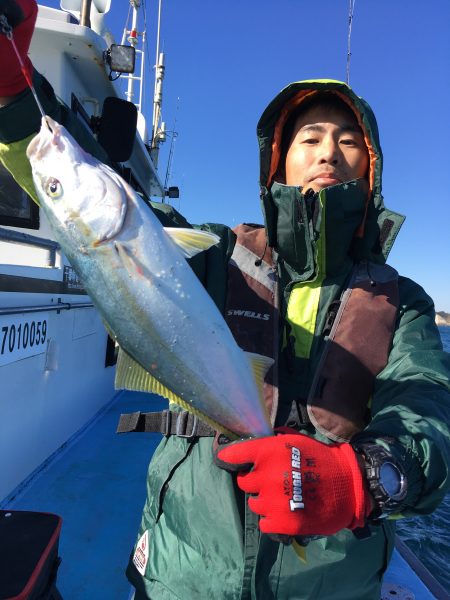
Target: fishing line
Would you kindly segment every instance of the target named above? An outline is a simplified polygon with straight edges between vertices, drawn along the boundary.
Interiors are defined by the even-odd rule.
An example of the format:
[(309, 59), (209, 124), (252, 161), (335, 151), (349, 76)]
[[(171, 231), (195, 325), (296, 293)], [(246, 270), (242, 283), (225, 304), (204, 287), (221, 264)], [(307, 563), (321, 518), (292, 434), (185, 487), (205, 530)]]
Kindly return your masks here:
[(351, 47), (351, 39), (352, 25), (354, 12), (355, 2), (357, 0), (349, 0), (349, 4), (348, 27), (348, 37), (347, 56), (346, 79), (347, 86), (348, 84), (349, 86), (350, 72)]
[(21, 70), (37, 104), (39, 110), (51, 132), (51, 129), (46, 119), (45, 120), (46, 115), (44, 110), (33, 85), (31, 76), (24, 63), (21, 57), (14, 40), (13, 35), (13, 31), (5, 15), (0, 15), (0, 32), (4, 34), (11, 43), (15, 54), (19, 63)]

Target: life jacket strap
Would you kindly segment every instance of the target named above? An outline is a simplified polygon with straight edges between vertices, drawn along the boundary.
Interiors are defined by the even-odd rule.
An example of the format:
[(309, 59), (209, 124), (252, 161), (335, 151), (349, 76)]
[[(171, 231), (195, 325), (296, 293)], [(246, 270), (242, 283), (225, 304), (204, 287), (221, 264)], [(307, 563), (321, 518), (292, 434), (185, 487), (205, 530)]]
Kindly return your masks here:
[(215, 434), (215, 430), (188, 411), (174, 412), (167, 410), (160, 412), (153, 412), (145, 413), (139, 412), (121, 414), (116, 433), (145, 432), (155, 432), (163, 434), (165, 436), (176, 435), (183, 438), (192, 439), (198, 437), (213, 437)]
[(311, 425), (311, 421), (308, 412), (305, 399), (297, 398), (292, 401), (290, 413), (285, 423), (285, 426), (295, 429), (302, 430), (308, 429)]

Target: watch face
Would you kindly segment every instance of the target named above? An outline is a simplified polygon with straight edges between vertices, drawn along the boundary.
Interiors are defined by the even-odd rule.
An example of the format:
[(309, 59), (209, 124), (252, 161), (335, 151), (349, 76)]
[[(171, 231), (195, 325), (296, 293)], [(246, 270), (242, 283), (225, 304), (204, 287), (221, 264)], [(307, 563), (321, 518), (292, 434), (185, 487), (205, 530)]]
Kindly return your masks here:
[(401, 491), (402, 485), (402, 478), (400, 473), (397, 467), (391, 463), (386, 462), (381, 465), (380, 470), (380, 482), (383, 487), (389, 496), (393, 497)]

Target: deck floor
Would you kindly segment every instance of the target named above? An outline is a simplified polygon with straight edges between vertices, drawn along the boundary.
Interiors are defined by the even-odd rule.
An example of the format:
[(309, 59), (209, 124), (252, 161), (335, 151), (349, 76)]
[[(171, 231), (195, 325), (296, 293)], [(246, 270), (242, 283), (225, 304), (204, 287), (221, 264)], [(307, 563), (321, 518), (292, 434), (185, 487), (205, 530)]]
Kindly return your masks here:
[[(146, 491), (146, 476), (149, 460), (161, 437), (159, 434), (144, 434), (140, 433), (117, 435), (115, 431), (121, 413), (138, 411), (158, 411), (167, 407), (167, 403), (159, 397), (130, 392), (120, 392), (84, 431), (79, 433), (9, 504), (3, 508), (52, 512), (62, 516), (63, 522), (60, 545), (61, 564), (58, 576), (58, 588), (65, 600), (128, 600), (131, 590), (125, 575), (125, 569), (138, 529)], [(385, 582), (405, 586), (414, 591), (416, 600), (425, 600), (434, 598), (398, 553), (394, 552), (393, 560), (385, 576)], [(411, 598), (407, 593), (404, 597), (398, 588), (385, 586), (383, 598)]]
[(90, 426), (57, 455), (50, 465), (34, 479), (7, 508), (18, 510), (32, 510), (57, 513), (63, 518), (60, 546), (61, 565), (58, 576), (58, 588), (65, 600), (127, 600), (131, 588), (124, 573), (137, 533), (145, 497), (146, 474), (149, 460), (161, 436), (154, 433), (114, 434), (121, 413), (138, 411), (157, 411), (167, 407), (167, 403), (158, 397), (130, 392), (121, 392)]

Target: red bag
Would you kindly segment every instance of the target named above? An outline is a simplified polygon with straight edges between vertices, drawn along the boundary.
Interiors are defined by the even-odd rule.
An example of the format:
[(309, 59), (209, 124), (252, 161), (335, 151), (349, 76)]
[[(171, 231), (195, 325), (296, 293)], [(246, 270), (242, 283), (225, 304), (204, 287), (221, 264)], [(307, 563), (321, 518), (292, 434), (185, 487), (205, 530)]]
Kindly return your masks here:
[(62, 519), (55, 514), (24, 511), (14, 511), (0, 510), (0, 600), (63, 600), (56, 587), (56, 577), (59, 564), (58, 549)]

